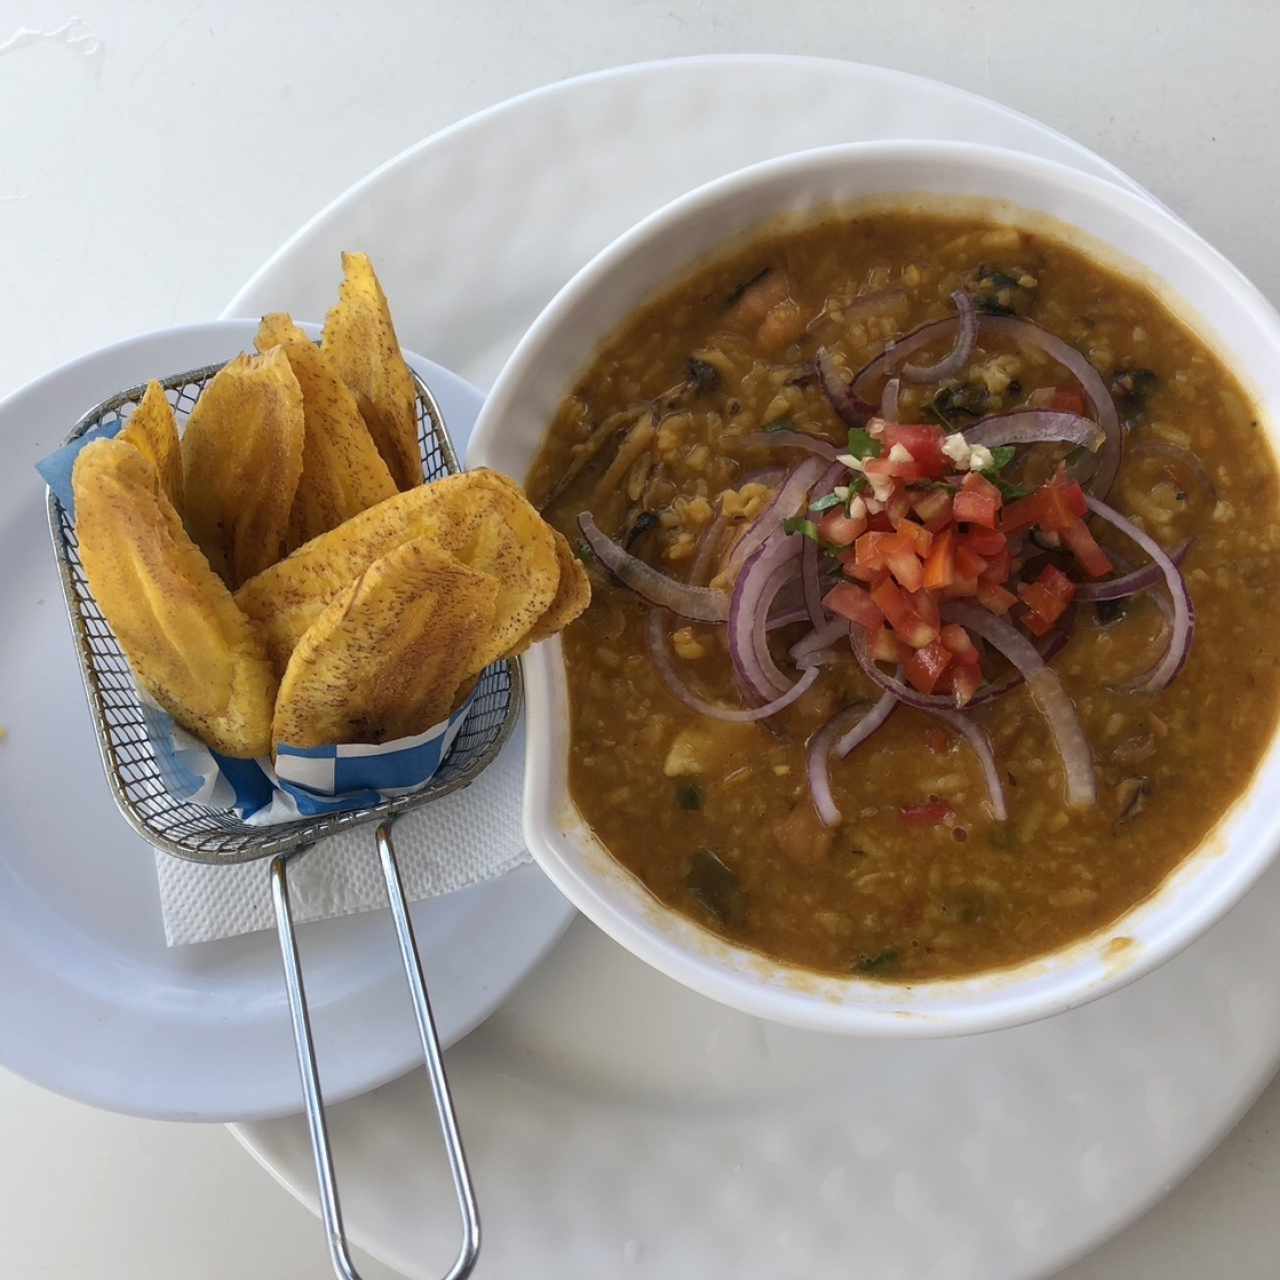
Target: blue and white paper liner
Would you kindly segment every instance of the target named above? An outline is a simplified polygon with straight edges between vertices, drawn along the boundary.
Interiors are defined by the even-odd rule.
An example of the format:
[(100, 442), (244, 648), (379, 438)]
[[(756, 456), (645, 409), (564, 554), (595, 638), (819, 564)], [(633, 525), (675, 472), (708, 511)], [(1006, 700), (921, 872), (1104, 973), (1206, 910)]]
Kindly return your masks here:
[[(281, 745), (274, 764), (268, 759), (244, 760), (221, 756), (176, 723), (171, 716), (143, 692), (135, 679), (148, 735), (165, 788), (174, 799), (233, 813), (251, 825), (266, 826), (359, 809), (421, 789), (429, 782), (447, 756), (473, 705), (474, 694), (447, 719), (419, 734), (380, 744), (343, 744), (314, 748)], [(80, 450), (95, 440), (114, 437), (126, 423), (115, 420), (56, 450), (35, 465), (70, 517), (74, 519), (73, 469)]]
[(236, 814), (249, 825), (267, 826), (358, 809), (419, 790), (433, 777), (448, 754), (472, 707), (474, 694), (446, 720), (422, 733), (380, 744), (346, 744), (313, 748), (280, 746), (274, 764), (268, 759), (245, 760), (221, 756), (180, 726), (144, 693), (141, 698), (148, 735), (164, 786), (173, 798)]

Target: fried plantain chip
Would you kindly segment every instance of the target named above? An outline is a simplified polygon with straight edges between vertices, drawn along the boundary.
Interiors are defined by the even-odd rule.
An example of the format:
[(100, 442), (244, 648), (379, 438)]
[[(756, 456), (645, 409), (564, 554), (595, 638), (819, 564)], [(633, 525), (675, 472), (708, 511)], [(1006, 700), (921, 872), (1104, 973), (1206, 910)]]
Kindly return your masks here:
[(339, 743), (382, 743), (422, 732), (447, 717), (463, 684), (468, 657), (491, 627), (499, 583), (490, 575), (465, 566), (424, 536), (407, 541), (376, 560), (332, 600), (303, 635), (290, 658), (278, 695), (272, 732), (273, 746), (311, 747)]
[(551, 603), (523, 639), (504, 656), (517, 657), (535, 643), (556, 634), (580, 615), (589, 605), (591, 598), (590, 578), (567, 539), (559, 530), (552, 528), (560, 571), (560, 578), (556, 594)]
[(346, 252), (342, 256), (344, 275), (338, 304), (326, 316), (322, 343), (340, 377), (354, 394), (369, 431), (399, 488), (405, 491), (424, 482), (418, 442), (415, 386), (401, 351), (386, 298), (367, 254)]
[(117, 437), (139, 450), (155, 467), (166, 495), (177, 512), (181, 515), (183, 508), (183, 474), (181, 449), (174, 413), (160, 384), (153, 380), (148, 385), (144, 396), (127, 424)]
[(426, 536), (432, 544), (473, 568), (498, 578), (499, 590), (492, 628), (466, 662), (463, 677), (467, 679), (518, 644), (555, 600), (561, 574), (552, 531), (514, 484), (494, 472), (482, 470), (455, 475), (394, 496), (297, 549), (292, 555), (245, 583), (237, 594), (237, 603), (260, 624), (273, 661), (281, 672), (302, 635), (334, 597), (380, 557), (409, 540)]
[(301, 472), (289, 521), (286, 550), (290, 551), (397, 492), (397, 488), (362, 419), (354, 397), (338, 377), (326, 355), (306, 338), (287, 315), (265, 316), (255, 342), (263, 353), (277, 345), (272, 338), (277, 334), (298, 333), (300, 341), (285, 339), (282, 348), (302, 390), (305, 427)]
[(256, 626), (237, 607), (226, 586), (191, 539), (166, 495), (155, 467), (141, 452), (118, 438), (91, 443), (79, 454), (73, 474), (80, 556), (95, 598), (126, 654), (140, 685), (181, 724), (211, 747), (229, 756), (247, 758), (267, 754), (277, 681)]
[(182, 440), (186, 522), (191, 533), (213, 567), (233, 589), (283, 556), (290, 516), (301, 470), (305, 429), (301, 388), (283, 350), (275, 349), (262, 356), (240, 356), (225, 366), (209, 383), (193, 410)]
[(255, 346), (259, 353), (265, 353), (272, 348), (294, 342), (311, 342), (305, 332), (296, 324), (288, 313), (269, 313), (261, 318), (260, 326), (255, 339)]

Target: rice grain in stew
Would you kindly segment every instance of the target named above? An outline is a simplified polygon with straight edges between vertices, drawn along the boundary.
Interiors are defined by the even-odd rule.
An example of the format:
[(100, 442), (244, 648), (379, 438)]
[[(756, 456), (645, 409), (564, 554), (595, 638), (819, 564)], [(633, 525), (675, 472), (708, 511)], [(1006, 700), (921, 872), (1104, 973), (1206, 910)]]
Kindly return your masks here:
[[(570, 781), (573, 800), (605, 846), (663, 902), (734, 941), (798, 966), (901, 982), (955, 976), (1023, 961), (1103, 927), (1154, 891), (1245, 788), (1275, 728), (1280, 677), (1280, 534), (1275, 463), (1248, 397), (1216, 356), (1150, 292), (1056, 241), (998, 225), (884, 213), (767, 236), (695, 272), (610, 335), (559, 410), (528, 486), (587, 561), (596, 588), (590, 609), (563, 636), (572, 714)], [(1166, 552), (1177, 553), (1197, 625), (1184, 668), (1159, 692), (1133, 692), (1178, 637), (1169, 582), (1118, 600), (1080, 598), (1151, 562), (1140, 546), (1084, 505), (1102, 453), (1067, 441), (969, 449), (964, 436), (985, 418), (1018, 410), (1088, 421), (1076, 431), (1096, 447), (1105, 407), (1029, 333), (1055, 335), (1089, 363), (1124, 434), (1124, 463), (1102, 499)], [(709, 586), (713, 612), (746, 573), (734, 550), (798, 468), (822, 478), (764, 551), (782, 564), (763, 655), (748, 636), (731, 661), (732, 622), (674, 617), (617, 581), (586, 542), (578, 518), (586, 511), (614, 545), (676, 583)], [(986, 733), (1008, 816), (1004, 820), (973, 744), (951, 723), (904, 704), (844, 758), (829, 757), (831, 821), (812, 785), (815, 734), (843, 713), (843, 729), (883, 695), (852, 655), (850, 628), (914, 697), (926, 691)], [(980, 608), (1046, 652), (1084, 737), (1092, 803), (1070, 803), (1060, 750), (1039, 699), (976, 630), (947, 620)], [(800, 569), (817, 564), (820, 620), (838, 635), (811, 676), (788, 653), (813, 630)], [(806, 678), (805, 692), (775, 716), (738, 723), (698, 713), (688, 702), (747, 711)], [(940, 337), (849, 382), (892, 343), (937, 320)], [(678, 699), (654, 663), (652, 632), (690, 698)], [(956, 336), (971, 309), (978, 325), (971, 351)], [(830, 445), (817, 457), (789, 432)], [(895, 432), (882, 419), (931, 430)]]

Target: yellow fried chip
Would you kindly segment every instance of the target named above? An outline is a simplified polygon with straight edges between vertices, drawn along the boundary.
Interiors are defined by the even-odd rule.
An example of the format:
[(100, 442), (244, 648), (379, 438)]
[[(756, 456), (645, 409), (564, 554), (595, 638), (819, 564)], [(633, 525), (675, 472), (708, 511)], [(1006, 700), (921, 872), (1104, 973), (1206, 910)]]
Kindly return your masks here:
[(145, 393), (135, 412), (117, 438), (137, 448), (155, 467), (166, 495), (179, 515), (183, 509), (183, 475), (181, 449), (174, 412), (160, 384), (153, 380), (148, 385)]
[(535, 643), (556, 634), (580, 615), (589, 605), (591, 598), (590, 578), (567, 539), (559, 530), (552, 528), (560, 574), (557, 592), (551, 603), (523, 639), (505, 656), (517, 657)]
[(302, 392), (284, 351), (275, 349), (262, 356), (240, 356), (225, 366), (209, 383), (193, 410), (182, 440), (185, 516), (189, 531), (214, 568), (232, 588), (279, 560), (285, 551), (289, 520), (302, 466), (304, 427)]
[(259, 329), (255, 338), (255, 346), (259, 353), (265, 353), (273, 347), (295, 342), (311, 342), (305, 332), (296, 324), (288, 313), (270, 313), (262, 317)]
[(426, 535), (437, 546), (469, 566), (493, 575), (500, 584), (493, 629), (471, 657), (465, 679), (519, 643), (555, 599), (560, 573), (552, 531), (514, 485), (496, 473), (484, 470), (460, 474), (396, 495), (310, 542), (242, 586), (236, 599), (246, 613), (260, 622), (270, 653), (281, 672), (302, 635), (335, 596), (382, 555), (409, 540)]
[(422, 484), (423, 476), (418, 441), (415, 386), (401, 351), (386, 298), (367, 254), (346, 252), (342, 256), (344, 275), (338, 304), (326, 316), (322, 345), (342, 379), (354, 394), (369, 431), (399, 488), (403, 490)]
[(492, 576), (468, 567), (434, 545), (428, 536), (407, 541), (378, 559), (333, 599), (301, 638), (290, 659), (278, 694), (273, 729), (273, 746), (311, 747), (341, 743), (381, 743), (419, 733), (447, 717), (462, 687), (467, 657), (492, 626), (498, 583)]
[(80, 556), (94, 596), (127, 656), (138, 681), (178, 722), (216, 750), (233, 757), (256, 757), (268, 752), (277, 680), (260, 636), (187, 533), (166, 494), (154, 465), (139, 451), (118, 438), (91, 443), (79, 454), (73, 474)]
[(338, 377), (325, 354), (298, 331), (287, 315), (266, 316), (255, 341), (260, 351), (273, 349), (272, 335), (292, 330), (301, 335), (301, 341), (286, 341), (282, 347), (302, 390), (305, 427), (301, 471), (290, 517), (286, 549), (290, 551), (397, 492), (397, 488), (363, 421), (354, 397)]

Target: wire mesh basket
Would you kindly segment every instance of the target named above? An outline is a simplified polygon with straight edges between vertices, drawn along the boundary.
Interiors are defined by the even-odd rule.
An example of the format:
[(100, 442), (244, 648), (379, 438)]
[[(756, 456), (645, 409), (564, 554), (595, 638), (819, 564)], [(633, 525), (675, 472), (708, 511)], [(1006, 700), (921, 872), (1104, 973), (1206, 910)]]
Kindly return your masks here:
[[(83, 569), (73, 519), (51, 490), (47, 499), (49, 528), (97, 741), (109, 785), (121, 813), (139, 835), (168, 854), (190, 861), (227, 865), (270, 857), (270, 880), (305, 1109), (311, 1132), (323, 1218), (334, 1272), (347, 1280), (358, 1280), (345, 1237), (288, 890), (288, 863), (323, 838), (362, 824), (377, 822), (376, 842), (393, 922), (462, 1218), (463, 1240), (446, 1280), (462, 1280), (473, 1268), (479, 1251), (479, 1218), (391, 836), (391, 822), (402, 813), (469, 785), (496, 756), (517, 720), (523, 692), (517, 663), (498, 661), (482, 673), (467, 717), (447, 757), (423, 789), (352, 811), (269, 826), (252, 825), (231, 812), (171, 795), (148, 732), (145, 710), (129, 664), (94, 598)], [(438, 405), (427, 384), (411, 369), (416, 387), (420, 454), (427, 483), (461, 470)], [(124, 390), (90, 409), (67, 435), (68, 444), (96, 428), (124, 422), (145, 394), (146, 384)], [(222, 364), (213, 364), (160, 380), (180, 421), (185, 420)]]
[[(47, 500), (49, 525), (97, 739), (112, 794), (127, 821), (143, 838), (176, 857), (203, 862), (235, 863), (306, 845), (360, 823), (389, 819), (429, 799), (438, 798), (471, 782), (499, 750), (515, 721), (522, 695), (517, 664), (498, 662), (482, 673), (470, 712), (447, 759), (423, 791), (355, 811), (266, 828), (250, 825), (232, 813), (176, 798), (167, 791), (148, 733), (143, 707), (128, 664), (90, 590), (81, 564), (74, 526), (68, 513), (50, 490)], [(414, 373), (418, 405), (419, 445), (427, 482), (461, 470), (430, 388)], [(73, 441), (92, 429), (126, 420), (146, 390), (145, 384), (114, 395), (85, 414), (66, 439)], [(180, 419), (188, 415), (221, 364), (195, 369), (161, 381)]]

